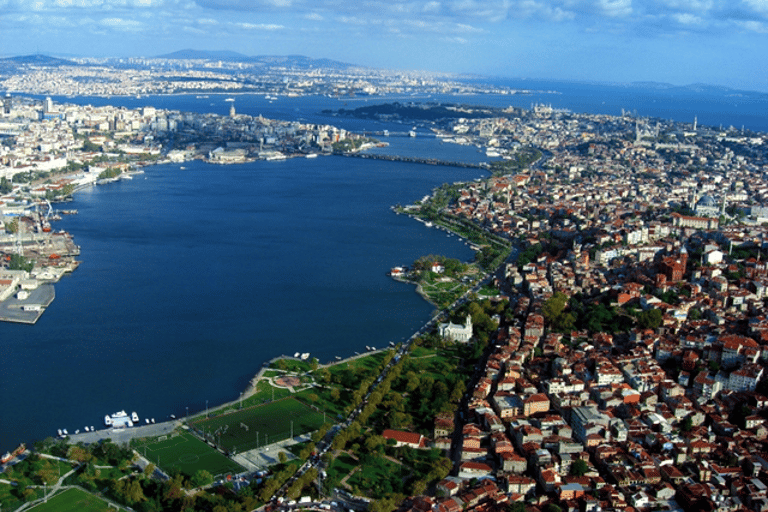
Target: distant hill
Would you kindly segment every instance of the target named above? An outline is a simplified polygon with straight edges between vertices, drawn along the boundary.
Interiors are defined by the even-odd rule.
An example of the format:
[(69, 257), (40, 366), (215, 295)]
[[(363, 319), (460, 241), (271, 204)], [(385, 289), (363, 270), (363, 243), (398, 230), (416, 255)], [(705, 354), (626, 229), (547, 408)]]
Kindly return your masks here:
[(39, 54), (33, 55), (12, 57), (0, 59), (0, 65), (20, 66), (24, 65), (55, 66), (73, 66), (78, 65), (76, 62), (68, 60)]
[(168, 59), (188, 59), (219, 60), (233, 62), (246, 62), (268, 66), (282, 66), (303, 69), (319, 68), (346, 69), (359, 66), (328, 59), (316, 59), (304, 56), (297, 55), (279, 56), (248, 56), (232, 51), (210, 51), (189, 49), (185, 49), (163, 55), (157, 56), (157, 58)]

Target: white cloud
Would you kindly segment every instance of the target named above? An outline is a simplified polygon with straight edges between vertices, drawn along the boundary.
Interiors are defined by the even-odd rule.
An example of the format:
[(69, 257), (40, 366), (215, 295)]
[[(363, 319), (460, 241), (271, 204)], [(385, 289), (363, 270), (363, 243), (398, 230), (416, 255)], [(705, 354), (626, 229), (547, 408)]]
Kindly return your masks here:
[(688, 13), (680, 13), (672, 15), (672, 16), (677, 22), (683, 25), (703, 25), (704, 21), (701, 17)]
[(768, 15), (768, 1), (764, 0), (742, 0), (742, 3), (746, 5), (749, 9), (755, 12), (765, 14), (763, 15)]
[(597, 7), (601, 12), (610, 17), (624, 17), (633, 13), (631, 0), (597, 0)]
[(275, 24), (263, 24), (241, 23), (237, 23), (236, 26), (248, 30), (264, 30), (268, 31), (279, 30), (285, 28), (284, 26)]
[(753, 32), (764, 34), (768, 34), (768, 23), (758, 21), (750, 20), (738, 22), (739, 26), (748, 31)]
[(99, 25), (116, 29), (126, 31), (137, 31), (141, 30), (145, 27), (143, 23), (130, 19), (126, 19), (115, 17), (111, 17), (109, 18), (104, 18), (98, 21)]

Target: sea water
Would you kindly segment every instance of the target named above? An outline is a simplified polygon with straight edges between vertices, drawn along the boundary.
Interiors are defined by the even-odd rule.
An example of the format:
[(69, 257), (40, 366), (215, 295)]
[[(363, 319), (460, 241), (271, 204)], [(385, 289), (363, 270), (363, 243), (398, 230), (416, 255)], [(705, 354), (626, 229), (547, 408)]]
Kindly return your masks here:
[(431, 253), (472, 261), (474, 253), (459, 239), (390, 210), (391, 205), (412, 203), (442, 183), (474, 179), (483, 175), (481, 170), (332, 157), (222, 166), (194, 162), (150, 167), (133, 179), (85, 189), (67, 206), (80, 212), (55, 223), (53, 228), (68, 230), (81, 248), (81, 267), (56, 284), (56, 298), (35, 326), (2, 323), (4, 368), (0, 375), (0, 446), (8, 446), (54, 434), (58, 428), (74, 429), (101, 424), (104, 414), (124, 409), (161, 420), (171, 413), (178, 415), (235, 399), (266, 360), (279, 355), (308, 351), (323, 363), (364, 351), (366, 345), (382, 348), (407, 338), (430, 318), (434, 308), (417, 295), (414, 287), (387, 278), (388, 270)]

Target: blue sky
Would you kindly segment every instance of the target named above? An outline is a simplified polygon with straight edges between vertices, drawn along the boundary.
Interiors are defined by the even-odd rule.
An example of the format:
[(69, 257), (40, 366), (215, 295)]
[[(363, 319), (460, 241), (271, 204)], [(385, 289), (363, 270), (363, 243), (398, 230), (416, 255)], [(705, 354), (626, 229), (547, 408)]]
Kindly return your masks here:
[(677, 84), (704, 83), (768, 92), (768, 0), (296, 0), (0, 0), (0, 54), (7, 56), (37, 53), (85, 56), (153, 56), (187, 48), (203, 50), (232, 50), (248, 55), (278, 55), (297, 54), (383, 68), (488, 74), (497, 76), (626, 82), (655, 81)]

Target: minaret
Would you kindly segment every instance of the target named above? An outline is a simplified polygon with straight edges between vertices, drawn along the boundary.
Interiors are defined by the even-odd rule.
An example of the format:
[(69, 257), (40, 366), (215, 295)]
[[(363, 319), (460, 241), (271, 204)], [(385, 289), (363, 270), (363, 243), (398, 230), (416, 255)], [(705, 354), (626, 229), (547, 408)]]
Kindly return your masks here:
[(235, 105), (234, 107), (234, 102), (230, 105), (229, 116), (230, 118), (234, 118), (236, 114)]
[(693, 131), (696, 132), (697, 130), (697, 116), (695, 116), (694, 119), (693, 127)]

